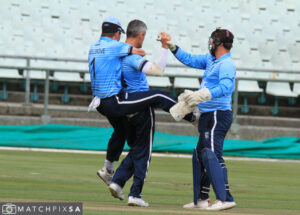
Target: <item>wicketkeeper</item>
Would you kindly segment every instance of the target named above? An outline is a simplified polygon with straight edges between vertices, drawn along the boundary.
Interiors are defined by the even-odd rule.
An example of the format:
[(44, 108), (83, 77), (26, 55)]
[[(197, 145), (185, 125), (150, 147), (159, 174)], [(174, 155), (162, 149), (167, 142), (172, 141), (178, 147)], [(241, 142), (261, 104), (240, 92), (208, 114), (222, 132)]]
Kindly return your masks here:
[[(232, 123), (232, 116), (231, 105), (235, 82), (236, 68), (231, 56), (230, 50), (232, 47), (234, 36), (229, 30), (217, 28), (211, 35), (209, 39), (209, 53), (202, 55), (194, 55), (187, 53), (177, 46), (169, 42), (169, 47), (171, 51), (178, 60), (187, 66), (205, 70), (199, 91), (186, 91), (180, 95), (178, 99), (179, 103), (171, 108), (170, 112), (175, 119), (181, 120), (184, 115), (192, 111), (197, 105), (201, 113), (198, 126), (200, 137), (192, 158), (193, 166), (194, 194), (194, 200), (191, 204), (184, 205), (184, 208), (196, 208), (210, 210), (221, 210), (231, 208), (236, 205), (232, 196), (229, 191), (227, 169), (224, 160), (222, 156), (224, 139)], [(210, 183), (211, 183), (216, 196), (216, 201), (213, 205), (209, 206), (209, 200), (208, 195)]]

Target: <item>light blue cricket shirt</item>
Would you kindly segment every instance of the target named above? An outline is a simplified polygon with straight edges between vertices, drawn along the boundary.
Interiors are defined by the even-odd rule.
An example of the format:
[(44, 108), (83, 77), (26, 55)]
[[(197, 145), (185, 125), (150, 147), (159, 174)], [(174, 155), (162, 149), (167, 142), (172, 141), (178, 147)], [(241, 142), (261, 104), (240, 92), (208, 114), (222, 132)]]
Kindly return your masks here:
[(121, 79), (121, 57), (131, 54), (132, 50), (132, 46), (126, 43), (119, 42), (110, 38), (106, 37), (99, 37), (101, 38), (90, 47), (88, 59), (89, 63), (89, 68), (91, 80), (91, 84), (93, 95), (102, 98), (110, 97), (119, 93), (122, 88)]
[(173, 53), (178, 60), (184, 64), (190, 67), (201, 69), (205, 70), (200, 88), (201, 89), (205, 87), (208, 88), (212, 96), (212, 100), (202, 103), (201, 102), (198, 106), (201, 113), (209, 112), (219, 110), (231, 110), (232, 94), (234, 90), (235, 82), (236, 71), (236, 67), (231, 57), (230, 52), (224, 55), (217, 59), (209, 53), (204, 55), (194, 55), (187, 53), (178, 47)]

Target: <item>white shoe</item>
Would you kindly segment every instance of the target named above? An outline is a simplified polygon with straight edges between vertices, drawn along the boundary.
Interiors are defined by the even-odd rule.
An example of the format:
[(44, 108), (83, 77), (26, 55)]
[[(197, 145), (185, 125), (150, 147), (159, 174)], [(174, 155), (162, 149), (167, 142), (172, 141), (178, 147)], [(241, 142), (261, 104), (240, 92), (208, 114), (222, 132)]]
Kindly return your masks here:
[(107, 185), (110, 185), (112, 179), (114, 174), (114, 173), (115, 172), (111, 173), (108, 172), (106, 167), (103, 167), (101, 170), (97, 171), (97, 174), (101, 180), (102, 179)]
[(218, 211), (232, 208), (237, 205), (236, 204), (235, 202), (223, 202), (219, 200), (216, 200), (214, 204), (207, 208), (207, 210), (211, 210)]
[(124, 195), (122, 191), (122, 189), (118, 184), (111, 182), (111, 183), (108, 188), (112, 196), (121, 200), (124, 200)]
[(188, 203), (190, 204), (186, 204), (182, 207), (184, 208), (189, 209), (195, 208), (200, 209), (207, 209), (210, 205), (210, 201), (209, 199), (203, 200), (199, 199), (197, 202), (196, 206), (194, 203), (195, 202)]
[(141, 198), (133, 197), (134, 196), (129, 196), (128, 199), (128, 205), (130, 206), (134, 206), (147, 207), (150, 205)]

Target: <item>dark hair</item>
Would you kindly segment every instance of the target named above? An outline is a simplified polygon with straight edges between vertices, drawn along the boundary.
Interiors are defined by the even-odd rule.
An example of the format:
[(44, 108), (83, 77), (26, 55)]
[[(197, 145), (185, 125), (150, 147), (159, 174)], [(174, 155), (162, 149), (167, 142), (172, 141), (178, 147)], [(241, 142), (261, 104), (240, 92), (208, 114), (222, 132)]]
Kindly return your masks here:
[(225, 29), (217, 28), (216, 30), (211, 33), (211, 37), (215, 42), (216, 44), (220, 45), (222, 42), (225, 49), (230, 50), (232, 47), (234, 36), (229, 30)]
[(107, 37), (111, 38), (114, 37), (114, 36), (117, 32), (113, 33), (103, 33), (102, 32), (101, 37)]
[(127, 27), (126, 34), (127, 38), (133, 37), (133, 38), (137, 36), (141, 32), (146, 32), (147, 28), (146, 24), (143, 21), (139, 20), (135, 20), (137, 19), (130, 21)]

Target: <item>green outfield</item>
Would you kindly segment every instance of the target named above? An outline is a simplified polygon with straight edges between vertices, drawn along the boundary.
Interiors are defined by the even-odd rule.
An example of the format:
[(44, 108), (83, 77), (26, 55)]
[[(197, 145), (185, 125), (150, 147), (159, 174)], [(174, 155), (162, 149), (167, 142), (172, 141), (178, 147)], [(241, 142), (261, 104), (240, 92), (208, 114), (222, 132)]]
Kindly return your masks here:
[[(237, 207), (231, 210), (220, 212), (209, 212), (192, 209), (188, 210), (183, 209), (182, 205), (192, 200), (192, 176), (191, 159), (181, 158), (167, 158), (153, 157), (147, 177), (143, 192), (144, 198), (150, 204), (149, 208), (128, 207), (126, 199), (122, 201), (112, 198), (105, 185), (96, 175), (96, 171), (102, 167), (105, 156), (92, 154), (53, 153), (47, 152), (29, 152), (0, 150), (0, 202), (23, 201), (72, 201), (83, 202), (84, 208), (84, 214), (207, 214), (281, 214), (300, 214), (300, 163), (289, 163), (246, 161), (228, 161), (229, 177), (232, 192), (237, 203)], [(124, 189), (125, 196), (128, 193), (132, 180), (130, 180)]]

